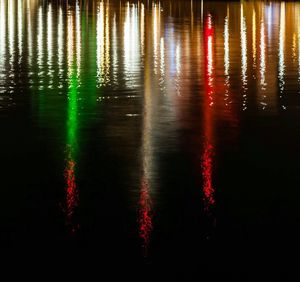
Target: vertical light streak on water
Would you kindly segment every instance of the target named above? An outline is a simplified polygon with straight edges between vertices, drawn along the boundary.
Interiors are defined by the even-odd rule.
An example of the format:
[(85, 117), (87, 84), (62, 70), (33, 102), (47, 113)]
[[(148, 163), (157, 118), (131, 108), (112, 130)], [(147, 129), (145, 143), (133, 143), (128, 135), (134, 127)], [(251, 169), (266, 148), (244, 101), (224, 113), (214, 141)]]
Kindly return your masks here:
[(157, 74), (158, 62), (158, 37), (160, 36), (159, 27), (159, 18), (158, 14), (159, 14), (158, 6), (157, 4), (153, 4), (153, 49), (154, 67), (154, 74)]
[[(298, 35), (297, 40), (298, 38), (298, 82), (300, 85), (300, 22), (298, 19), (298, 24), (297, 29)], [(300, 6), (298, 2), (297, 7), (297, 17), (299, 20), (300, 14)], [(298, 92), (299, 94), (300, 92), (300, 88)]]
[(151, 84), (150, 67), (149, 56), (146, 52), (145, 65), (145, 69), (144, 80), (145, 84), (144, 101), (143, 120), (142, 143), (142, 175), (140, 191), (138, 220), (139, 226), (139, 235), (142, 241), (142, 246), (143, 254), (146, 258), (148, 255), (150, 241), (153, 228), (152, 222), (153, 210), (153, 206), (151, 196), (151, 184), (152, 158), (152, 142), (151, 138), (152, 132), (152, 118), (153, 114), (152, 101), (152, 89)]
[(31, 7), (31, 0), (27, 0), (27, 39), (28, 57), (28, 64), (30, 69), (32, 65), (33, 49), (33, 43), (32, 28), (32, 24)]
[(104, 67), (104, 83), (105, 85), (110, 83), (110, 30), (109, 21), (110, 17), (109, 10), (109, 4), (106, 5), (105, 20), (105, 48)]
[(240, 34), (241, 40), (240, 38), (241, 46), (241, 69), (242, 89), (242, 97), (243, 95), (242, 104), (242, 109), (245, 110), (247, 109), (247, 59), (247, 38), (246, 21), (243, 10), (244, 9), (243, 4), (244, 3), (241, 3), (240, 10), (240, 18), (241, 22), (240, 23)]
[[(285, 43), (285, 2), (281, 2), (280, 13), (280, 20), (279, 39), (279, 47), (278, 54), (279, 60), (278, 73), (279, 85), (280, 99), (282, 99), (285, 86), (285, 59), (284, 55)], [(281, 106), (285, 111), (286, 107), (281, 101)]]
[(229, 99), (230, 77), (229, 71), (230, 67), (230, 60), (229, 53), (230, 55), (229, 36), (229, 9), (227, 6), (227, 16), (225, 17), (224, 28), (224, 65), (225, 85), (225, 104), (227, 107), (230, 102)]
[(81, 21), (80, 10), (79, 1), (77, 0), (76, 3), (76, 12), (75, 10), (76, 16), (76, 54), (77, 68), (78, 86), (80, 86), (80, 81), (81, 65)]
[(4, 0), (0, 0), (0, 93), (2, 92), (2, 88), (5, 88), (5, 85), (2, 85), (3, 81), (5, 78), (5, 68), (6, 54), (5, 56), (6, 50), (6, 1)]
[(292, 56), (293, 62), (295, 62), (297, 57), (296, 52), (296, 47), (297, 49), (296, 45), (297, 45), (296, 41), (297, 41), (296, 37), (296, 33), (293, 33), (292, 49)]
[(41, 90), (43, 89), (44, 83), (44, 75), (43, 54), (44, 56), (43, 44), (44, 40), (43, 39), (43, 14), (42, 7), (41, 5), (38, 9), (38, 18), (37, 37), (37, 55), (38, 75), (38, 80), (39, 78), (38, 85), (38, 89)]
[(113, 84), (116, 85), (118, 84), (118, 46), (117, 30), (116, 19), (116, 14), (114, 14), (112, 30), (112, 64), (113, 80)]
[(76, 30), (76, 26), (74, 26), (74, 20), (72, 12), (68, 10), (67, 21), (67, 41), (68, 63), (68, 79), (69, 83), (68, 100), (67, 123), (67, 137), (66, 160), (66, 166), (64, 171), (66, 183), (66, 205), (65, 209), (66, 215), (66, 223), (71, 233), (75, 233), (79, 226), (75, 221), (74, 216), (75, 210), (78, 205), (79, 197), (78, 193), (78, 189), (76, 181), (76, 169), (77, 165), (76, 162), (78, 147), (77, 140), (78, 118), (78, 104), (77, 89), (78, 87), (77, 70), (76, 71), (77, 66), (74, 59), (74, 30)]
[[(18, 0), (18, 9), (17, 13), (18, 25), (18, 48), (19, 60), (19, 64), (20, 64), (22, 59), (23, 43), (23, 0)], [(10, 14), (9, 16), (11, 16)]]
[(142, 57), (144, 57), (144, 53), (145, 45), (144, 47), (145, 33), (145, 10), (144, 5), (145, 4), (141, 3), (140, 14), (140, 34), (141, 32), (140, 39), (141, 53)]
[(53, 23), (52, 14), (52, 7), (51, 3), (48, 4), (47, 19), (47, 50), (48, 56), (47, 61), (48, 71), (47, 75), (49, 79), (48, 86), (50, 89), (53, 87), (53, 32), (52, 27)]
[(253, 62), (253, 67), (256, 68), (256, 51), (257, 53), (256, 48), (256, 15), (255, 8), (253, 8), (252, 21), (252, 46)]
[[(12, 84), (13, 84), (13, 79), (15, 75), (14, 70), (15, 50), (15, 1), (8, 1), (9, 5), (8, 10), (8, 39), (9, 59), (9, 70), (10, 68), (9, 74), (9, 78)], [(8, 86), (11, 87), (11, 85)]]
[(214, 92), (213, 83), (213, 43), (214, 29), (212, 23), (212, 16), (209, 14), (206, 19), (204, 25), (204, 65), (204, 80), (205, 92), (203, 108), (204, 107), (203, 114), (204, 112), (203, 123), (204, 140), (203, 143), (203, 152), (201, 157), (202, 179), (203, 179), (204, 209), (208, 216), (212, 216), (212, 208), (215, 203), (215, 197), (214, 199), (215, 190), (213, 186), (213, 155), (214, 151), (213, 142), (213, 133), (212, 114), (213, 96)]
[(104, 54), (104, 11), (103, 2), (100, 2), (97, 12), (97, 61), (97, 87), (100, 87), (103, 83), (103, 78), (104, 74), (103, 74)]
[(264, 10), (262, 10), (262, 17), (260, 27), (260, 87), (263, 93), (262, 94), (261, 100), (260, 104), (261, 104), (263, 110), (266, 108), (267, 104), (265, 100), (266, 98), (266, 96), (264, 92), (266, 89), (266, 80), (265, 76), (266, 70), (266, 56), (265, 37), (265, 31), (264, 14)]
[(176, 77), (175, 82), (176, 92), (179, 97), (181, 94), (181, 67), (182, 69), (181, 62), (181, 47), (179, 43), (176, 46), (175, 60), (176, 70)]
[(64, 69), (63, 64), (64, 51), (63, 53), (64, 47), (64, 32), (63, 17), (63, 13), (61, 5), (59, 8), (58, 15), (57, 37), (57, 42), (58, 50), (57, 55), (58, 53), (58, 73), (59, 79), (58, 86), (60, 89), (63, 88), (63, 73)]
[(136, 78), (133, 75), (138, 71), (139, 67), (138, 65), (140, 61), (139, 42), (139, 29), (138, 31), (139, 26), (137, 14), (137, 9), (134, 4), (131, 8), (128, 1), (125, 12), (124, 33), (124, 75), (127, 87), (136, 87), (135, 82)]
[(159, 81), (160, 89), (162, 92), (163, 94), (165, 91), (165, 51), (164, 38), (162, 37), (160, 41), (160, 79)]

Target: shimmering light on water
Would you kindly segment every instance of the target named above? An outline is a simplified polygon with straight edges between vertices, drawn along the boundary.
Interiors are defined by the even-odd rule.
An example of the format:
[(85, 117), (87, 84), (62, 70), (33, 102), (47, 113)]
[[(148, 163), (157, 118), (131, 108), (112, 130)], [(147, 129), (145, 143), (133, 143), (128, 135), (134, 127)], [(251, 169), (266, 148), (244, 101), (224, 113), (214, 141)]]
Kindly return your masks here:
[[(222, 274), (217, 281), (253, 281), (258, 277), (222, 277), (233, 264), (242, 269), (252, 250), (257, 254), (268, 245), (267, 255), (255, 258), (264, 268), (268, 257), (273, 267), (276, 262), (271, 254), (275, 245), (296, 244), (300, 235), (296, 229), (299, 214), (298, 167), (300, 136), (297, 122), (300, 118), (300, 41), (299, 4), (295, 2), (265, 2), (255, 1), (225, 2), (168, 0), (164, 1), (84, 1), (0, 0), (0, 156), (1, 188), (0, 205), (1, 235), (13, 245), (17, 241), (45, 244), (78, 250), (87, 250), (85, 256), (76, 256), (78, 262), (94, 251), (105, 261), (113, 261), (115, 270), (124, 264), (131, 271), (140, 261), (148, 275), (165, 269), (165, 277), (158, 276), (151, 280), (214, 281), (209, 275), (217, 269)], [(200, 272), (199, 279), (189, 279), (188, 274)], [(235, 259), (224, 258), (233, 252)]]

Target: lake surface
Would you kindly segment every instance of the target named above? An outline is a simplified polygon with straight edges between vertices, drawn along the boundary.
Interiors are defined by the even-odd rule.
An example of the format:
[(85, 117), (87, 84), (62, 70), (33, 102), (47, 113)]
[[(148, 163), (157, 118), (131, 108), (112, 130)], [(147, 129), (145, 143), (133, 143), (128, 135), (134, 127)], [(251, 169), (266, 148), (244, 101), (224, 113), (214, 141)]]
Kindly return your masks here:
[(163, 281), (297, 281), (297, 257), (299, 253), (300, 195), (300, 126), (300, 3), (247, 1), (243, 2), (169, 1), (72, 1), (0, 0), (0, 186), (0, 247), (13, 257), (8, 263), (26, 262), (34, 268), (41, 264), (47, 273), (63, 269), (68, 276), (84, 274), (84, 281), (111, 281), (120, 274), (125, 279)]

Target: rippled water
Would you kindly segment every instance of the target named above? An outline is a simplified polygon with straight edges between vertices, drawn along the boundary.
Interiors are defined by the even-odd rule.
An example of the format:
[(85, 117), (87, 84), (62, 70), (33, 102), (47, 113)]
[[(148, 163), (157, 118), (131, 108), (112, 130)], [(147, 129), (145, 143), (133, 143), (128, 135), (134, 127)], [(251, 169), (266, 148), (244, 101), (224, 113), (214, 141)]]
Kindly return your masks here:
[[(215, 281), (287, 281), (296, 274), (296, 261), (291, 259), (298, 249), (299, 227), (299, 183), (300, 131), (297, 122), (300, 118), (300, 3), (247, 1), (237, 2), (170, 1), (70, 1), (0, 0), (0, 156), (1, 193), (0, 199), (1, 245), (10, 251), (34, 253), (44, 259), (55, 253), (54, 269), (69, 262), (76, 270), (100, 279), (105, 272), (112, 278), (121, 272), (124, 278), (159, 281)], [(69, 274), (77, 274), (73, 268)]]

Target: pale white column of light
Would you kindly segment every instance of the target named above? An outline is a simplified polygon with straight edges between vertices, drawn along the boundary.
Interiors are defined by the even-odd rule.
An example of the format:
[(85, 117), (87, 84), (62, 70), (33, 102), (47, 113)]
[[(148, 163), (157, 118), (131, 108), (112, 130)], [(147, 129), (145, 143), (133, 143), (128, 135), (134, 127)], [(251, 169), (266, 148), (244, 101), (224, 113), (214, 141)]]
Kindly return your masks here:
[[(68, 77), (70, 80), (73, 72), (74, 65), (74, 43), (73, 45), (74, 37), (74, 29), (73, 31), (74, 25), (74, 20), (73, 15), (71, 10), (69, 10), (67, 16), (67, 55), (68, 73)], [(69, 87), (71, 87), (71, 82), (70, 85)]]
[(106, 7), (105, 20), (105, 43), (104, 50), (105, 48), (104, 65), (104, 71), (105, 69), (104, 76), (104, 83), (106, 84), (110, 82), (110, 30), (109, 21), (110, 17), (109, 12), (109, 7), (110, 7), (107, 3)]
[(144, 44), (144, 40), (145, 32), (144, 28), (145, 22), (144, 24), (145, 18), (145, 12), (144, 5), (145, 4), (141, 3), (140, 14), (140, 28), (141, 34), (140, 38), (141, 50), (141, 55), (144, 56), (144, 48), (145, 48)]
[(158, 41), (159, 31), (158, 33), (159, 25), (159, 18), (158, 13), (159, 15), (159, 9), (157, 5), (158, 4), (153, 4), (153, 47), (154, 65), (154, 73), (157, 74), (158, 62)]
[(165, 88), (164, 84), (165, 82), (165, 45), (163, 36), (160, 41), (160, 80), (159, 82), (161, 91), (164, 92)]
[(112, 60), (113, 76), (113, 80), (114, 84), (117, 84), (118, 78), (118, 62), (117, 45), (117, 30), (116, 19), (116, 15), (115, 13), (113, 18), (112, 35)]
[(243, 3), (241, 3), (240, 12), (240, 19), (241, 21), (240, 26), (241, 46), (241, 76), (242, 82), (243, 94), (242, 109), (245, 110), (247, 109), (247, 93), (246, 95), (247, 87), (247, 39), (246, 20), (243, 11)]
[(97, 12), (97, 28), (96, 33), (97, 43), (97, 57), (96, 55), (97, 61), (97, 87), (101, 86), (103, 81), (103, 77), (104, 51), (104, 11), (103, 2), (100, 2)]
[(28, 55), (28, 63), (30, 68), (32, 64), (33, 47), (32, 46), (33, 42), (32, 29), (31, 9), (31, 0), (27, 0), (27, 37)]
[[(285, 2), (281, 2), (280, 15), (280, 21), (279, 40), (279, 48), (278, 52), (279, 64), (278, 74), (279, 84), (280, 98), (282, 98), (285, 82), (284, 78), (285, 74), (285, 59), (284, 55), (285, 43)], [(281, 103), (281, 108), (286, 109), (285, 105)]]
[(58, 55), (58, 67), (59, 83), (58, 87), (61, 88), (63, 88), (63, 69), (64, 45), (64, 31), (63, 18), (63, 14), (61, 6), (59, 7), (58, 16), (57, 37)]
[(9, 56), (10, 72), (10, 76), (13, 77), (14, 75), (13, 69), (14, 69), (15, 48), (15, 38), (14, 40), (15, 34), (15, 1), (8, 1), (9, 5), (8, 10), (8, 37), (9, 43), (8, 41)]
[(47, 74), (49, 79), (48, 88), (52, 88), (53, 87), (52, 83), (53, 85), (53, 29), (52, 25), (53, 25), (52, 11), (52, 7), (51, 3), (49, 3), (47, 13), (47, 50), (48, 56), (47, 60), (48, 72)]
[[(18, 24), (18, 46), (19, 60), (19, 64), (21, 63), (23, 48), (23, 0), (18, 0), (18, 10), (17, 14), (18, 14), (17, 18)], [(9, 16), (11, 16), (10, 14)]]
[(181, 94), (180, 80), (181, 74), (181, 47), (179, 43), (177, 44), (176, 45), (175, 61), (176, 67), (176, 83), (175, 81), (177, 95), (180, 96)]
[(6, 78), (5, 77), (4, 73), (5, 67), (5, 61), (6, 55), (5, 57), (6, 49), (6, 1), (4, 0), (0, 0), (0, 59), (0, 82), (2, 85), (2, 79)]
[(137, 14), (137, 9), (134, 5), (130, 8), (129, 1), (126, 8), (126, 13), (124, 27), (124, 72), (127, 86), (134, 87), (133, 74), (140, 60), (139, 43), (139, 33), (138, 28), (139, 26)]
[(43, 67), (43, 56), (44, 52), (43, 47), (43, 13), (41, 5), (38, 9), (38, 17), (37, 36), (37, 61), (38, 71), (39, 85), (39, 89), (42, 89), (43, 87), (43, 80), (44, 76)]
[(80, 85), (80, 81), (81, 63), (81, 21), (80, 10), (79, 1), (77, 0), (76, 3), (76, 56), (77, 68), (78, 86)]
[(227, 16), (225, 17), (224, 28), (224, 66), (225, 84), (226, 88), (225, 93), (225, 105), (228, 106), (229, 92), (230, 83), (229, 81), (230, 77), (229, 72), (230, 64), (230, 60), (229, 53), (230, 55), (229, 36), (229, 12), (227, 8)]

